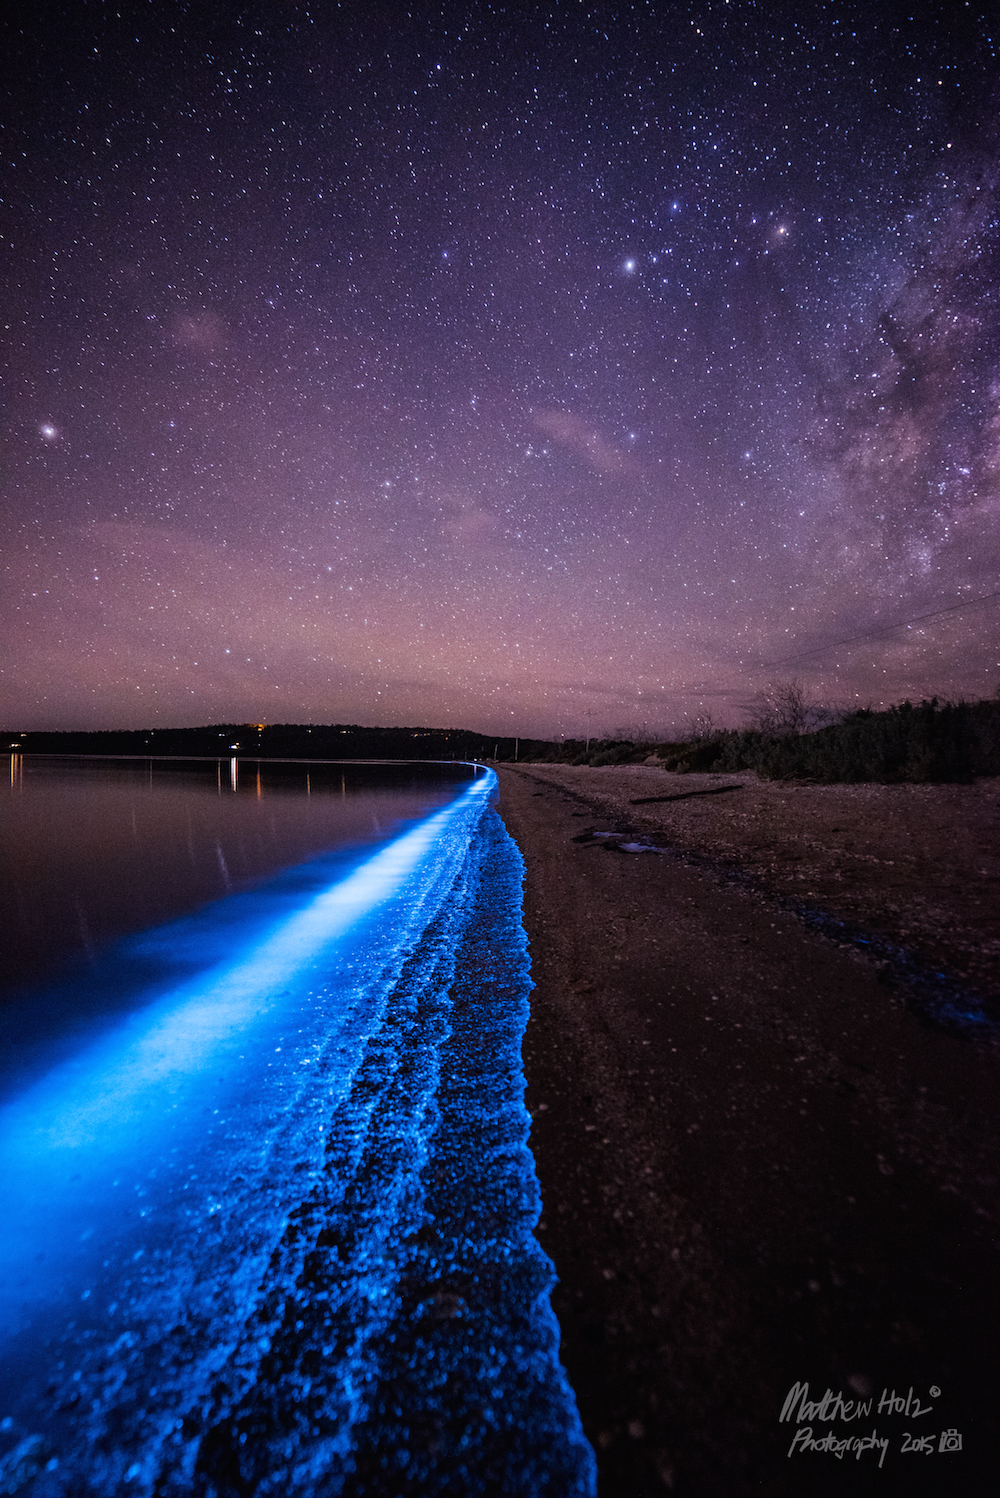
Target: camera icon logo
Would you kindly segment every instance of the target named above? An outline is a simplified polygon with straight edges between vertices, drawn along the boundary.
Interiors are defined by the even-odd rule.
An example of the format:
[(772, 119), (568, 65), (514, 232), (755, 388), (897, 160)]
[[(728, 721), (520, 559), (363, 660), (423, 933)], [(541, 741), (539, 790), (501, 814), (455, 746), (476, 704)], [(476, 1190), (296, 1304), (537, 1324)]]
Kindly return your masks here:
[(939, 1453), (944, 1452), (962, 1451), (962, 1435), (955, 1429), (949, 1429), (942, 1432), (940, 1436), (938, 1449)]

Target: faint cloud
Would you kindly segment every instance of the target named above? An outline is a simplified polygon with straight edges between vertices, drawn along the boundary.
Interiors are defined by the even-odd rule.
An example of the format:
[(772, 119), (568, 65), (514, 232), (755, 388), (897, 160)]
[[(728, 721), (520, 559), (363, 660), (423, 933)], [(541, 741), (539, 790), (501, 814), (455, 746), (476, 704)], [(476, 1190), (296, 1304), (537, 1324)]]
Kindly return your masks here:
[(497, 516), (473, 499), (458, 495), (444, 495), (441, 501), (445, 513), (441, 526), (447, 536), (458, 545), (475, 545), (496, 533), (498, 526)]
[(634, 457), (608, 441), (585, 419), (572, 413), (555, 409), (533, 410), (532, 418), (536, 426), (547, 436), (585, 462), (591, 470), (605, 475), (618, 473), (638, 474), (642, 467)]
[(174, 346), (208, 359), (226, 349), (230, 340), (230, 330), (224, 319), (216, 313), (207, 309), (183, 313), (175, 318), (171, 332)]

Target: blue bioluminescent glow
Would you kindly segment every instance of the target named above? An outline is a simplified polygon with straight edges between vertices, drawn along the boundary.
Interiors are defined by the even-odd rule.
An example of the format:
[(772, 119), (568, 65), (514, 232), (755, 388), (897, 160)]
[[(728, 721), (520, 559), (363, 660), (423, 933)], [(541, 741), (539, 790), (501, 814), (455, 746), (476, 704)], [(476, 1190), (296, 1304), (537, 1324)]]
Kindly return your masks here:
[(223, 964), (167, 996), (116, 1033), (55, 1073), (0, 1115), (0, 1148), (31, 1152), (40, 1145), (48, 1158), (54, 1149), (114, 1149), (116, 1135), (130, 1134), (148, 1112), (151, 1089), (210, 1067), (220, 1046), (244, 1031), (281, 997), (288, 998), (292, 987), (311, 974), (326, 949), (398, 893), (437, 842), (443, 841), (446, 826), (471, 808), (481, 806), (486, 782), (480, 779), (458, 801), (406, 833), (245, 950), (234, 963)]
[[(521, 859), (488, 804), (496, 777), (488, 775), (331, 885), (283, 877), (245, 903), (223, 901), (209, 913), (231, 949), (223, 962), (201, 913), (195, 939), (184, 923), (121, 948), (118, 961), (176, 938), (185, 951), (185, 979), (163, 989), (9, 1100), (0, 1113), (0, 1323), (7, 1444), (0, 1479), (23, 1472), (33, 1495), (208, 1495), (436, 1491), (590, 1494), (594, 1464), (558, 1361), (558, 1332), (548, 1303), (553, 1271), (532, 1235), (540, 1204), (527, 1138), (520, 1054), (530, 980), (520, 913)], [(190, 972), (199, 942), (215, 959), (197, 975)]]

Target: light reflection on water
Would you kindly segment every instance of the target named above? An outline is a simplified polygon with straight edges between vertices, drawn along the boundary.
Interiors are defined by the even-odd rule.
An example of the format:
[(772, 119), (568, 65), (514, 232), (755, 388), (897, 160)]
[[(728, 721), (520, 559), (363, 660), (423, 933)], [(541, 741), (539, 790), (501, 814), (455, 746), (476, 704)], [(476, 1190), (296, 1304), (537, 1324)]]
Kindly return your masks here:
[[(530, 985), (520, 911), (521, 858), (487, 804), (492, 775), (437, 789), (405, 818), (400, 784), (352, 799), (347, 783), (330, 787), (353, 841), (159, 928), (108, 945), (61, 987), (66, 1004), (118, 985), (118, 1019), (75, 1030), (47, 1003), (63, 1028), (62, 1051), (36, 1046), (34, 1076), (0, 1111), (0, 1321), (6, 1336), (0, 1490), (26, 1472), (33, 1498), (188, 1495), (529, 1492), (564, 1497), (593, 1491), (593, 1462), (557, 1359), (557, 1330), (548, 1302), (552, 1270), (531, 1234), (539, 1212), (519, 1055)], [(205, 890), (204, 844), (176, 831), (218, 834), (201, 784), (181, 822), (167, 786), (167, 841), (190, 890)], [(315, 836), (302, 813), (318, 803), (313, 768), (293, 807), (291, 839)], [(123, 835), (99, 796), (104, 822), (92, 885)], [(248, 806), (267, 807), (267, 774), (239, 794)], [(116, 788), (138, 799), (134, 768)], [(215, 805), (233, 796), (220, 775)]]
[(69, 956), (91, 956), (110, 940), (167, 921), (282, 869), (338, 847), (346, 855), (384, 840), (398, 826), (443, 804), (474, 773), (468, 766), (160, 760), (100, 760), (11, 754), (11, 788), (0, 800), (0, 894), (5, 912), (0, 971), (0, 1002), (16, 987), (35, 984)]

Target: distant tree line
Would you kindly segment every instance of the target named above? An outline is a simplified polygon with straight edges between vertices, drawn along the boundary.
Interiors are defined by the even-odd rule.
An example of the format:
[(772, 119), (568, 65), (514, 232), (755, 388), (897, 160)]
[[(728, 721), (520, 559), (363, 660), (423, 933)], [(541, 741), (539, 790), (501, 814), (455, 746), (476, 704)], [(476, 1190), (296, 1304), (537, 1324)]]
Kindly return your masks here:
[(424, 759), (428, 760), (515, 759), (519, 742), (513, 737), (503, 738), (454, 729), (364, 727), (359, 725), (226, 724), (176, 729), (11, 732), (0, 738), (0, 746), (18, 747), (24, 752), (91, 755), (229, 757), (350, 760), (359, 759)]
[(747, 708), (749, 725), (742, 729), (717, 729), (706, 715), (691, 721), (686, 736), (664, 742), (622, 735), (604, 739), (548, 740), (490, 736), (459, 729), (373, 728), (354, 725), (231, 724), (179, 729), (7, 733), (0, 742), (25, 752), (97, 755), (226, 757), (343, 760), (365, 759), (518, 761), (600, 766), (647, 762), (675, 771), (755, 772), (763, 778), (845, 782), (967, 782), (977, 776), (1000, 774), (1000, 700), (904, 702), (886, 710), (863, 709), (836, 714), (807, 704), (798, 683), (783, 683), (762, 694)]

